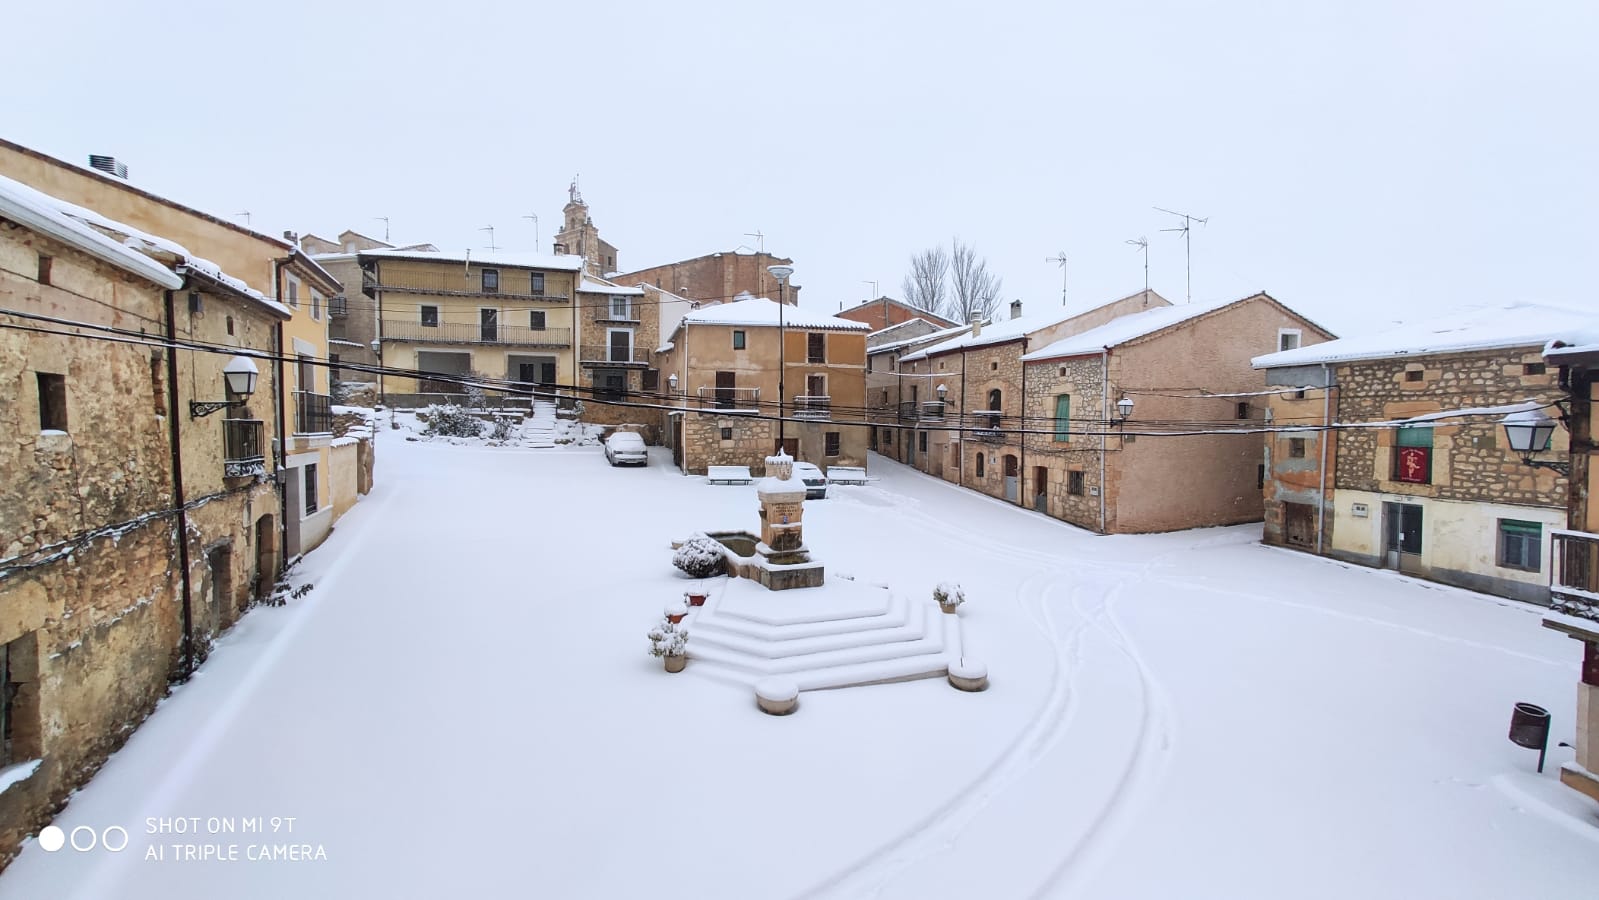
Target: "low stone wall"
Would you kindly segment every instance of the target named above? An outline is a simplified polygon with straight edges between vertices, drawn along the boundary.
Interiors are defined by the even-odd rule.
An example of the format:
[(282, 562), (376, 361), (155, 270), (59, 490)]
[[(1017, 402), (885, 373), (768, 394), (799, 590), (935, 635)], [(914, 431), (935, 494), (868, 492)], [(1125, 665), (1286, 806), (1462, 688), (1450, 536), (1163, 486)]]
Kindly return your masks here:
[(333, 514), (335, 521), (343, 516), (357, 502), (359, 485), (360, 463), (358, 447), (361, 442), (352, 438), (341, 438), (333, 441), (329, 451), (329, 473), (332, 494)]

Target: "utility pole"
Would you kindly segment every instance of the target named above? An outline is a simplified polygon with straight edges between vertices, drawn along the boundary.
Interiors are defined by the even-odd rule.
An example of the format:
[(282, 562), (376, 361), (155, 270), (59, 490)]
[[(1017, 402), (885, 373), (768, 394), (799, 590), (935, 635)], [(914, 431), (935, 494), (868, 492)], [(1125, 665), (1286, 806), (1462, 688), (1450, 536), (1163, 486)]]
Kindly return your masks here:
[(1063, 285), (1062, 290), (1062, 303), (1064, 307), (1067, 302), (1067, 266), (1068, 260), (1063, 250), (1054, 257), (1046, 258), (1045, 262), (1057, 262), (1062, 272)]
[(1203, 225), (1208, 224), (1208, 217), (1199, 217), (1184, 213), (1158, 207), (1152, 207), (1158, 211), (1181, 217), (1184, 225), (1176, 228), (1160, 229), (1164, 232), (1176, 232), (1182, 234), (1185, 242), (1185, 264), (1187, 285), (1185, 302), (1191, 302), (1191, 224), (1196, 221)]

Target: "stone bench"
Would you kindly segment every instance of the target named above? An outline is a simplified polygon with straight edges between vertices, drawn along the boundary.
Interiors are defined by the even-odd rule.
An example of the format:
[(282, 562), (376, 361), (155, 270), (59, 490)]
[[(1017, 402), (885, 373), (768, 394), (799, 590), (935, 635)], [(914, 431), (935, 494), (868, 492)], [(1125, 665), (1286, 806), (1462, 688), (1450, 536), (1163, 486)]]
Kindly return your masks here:
[(867, 477), (866, 470), (861, 467), (855, 467), (833, 466), (828, 469), (827, 476), (829, 483), (863, 485), (867, 483)]
[(711, 484), (748, 484), (754, 481), (748, 466), (707, 466), (706, 481)]

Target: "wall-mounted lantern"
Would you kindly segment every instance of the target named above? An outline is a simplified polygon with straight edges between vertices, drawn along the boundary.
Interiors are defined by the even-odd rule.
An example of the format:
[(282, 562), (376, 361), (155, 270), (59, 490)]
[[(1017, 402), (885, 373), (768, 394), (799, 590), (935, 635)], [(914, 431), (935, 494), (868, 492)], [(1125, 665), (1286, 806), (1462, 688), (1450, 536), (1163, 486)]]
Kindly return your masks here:
[(1570, 463), (1538, 460), (1533, 456), (1548, 447), (1557, 423), (1539, 408), (1511, 413), (1500, 420), (1511, 449), (1519, 454), (1524, 464), (1536, 468), (1547, 468), (1565, 476), (1570, 474)]
[(1131, 398), (1124, 395), (1116, 404), (1117, 411), (1121, 421), (1124, 421), (1129, 418), (1133, 411), (1134, 406), (1134, 402)]
[(234, 356), (222, 370), (230, 393), (237, 396), (238, 400), (212, 401), (191, 401), (191, 418), (200, 418), (220, 410), (244, 405), (248, 397), (254, 393), (258, 375), (258, 369), (253, 361), (243, 356)]

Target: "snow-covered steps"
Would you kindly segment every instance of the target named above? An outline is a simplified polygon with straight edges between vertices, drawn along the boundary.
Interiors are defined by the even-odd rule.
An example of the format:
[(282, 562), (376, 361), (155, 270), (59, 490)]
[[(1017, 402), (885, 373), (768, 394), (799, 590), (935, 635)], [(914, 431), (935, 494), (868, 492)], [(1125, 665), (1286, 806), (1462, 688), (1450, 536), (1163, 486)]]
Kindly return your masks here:
[(525, 421), (521, 433), (523, 446), (536, 449), (547, 449), (556, 447), (555, 437), (557, 433), (556, 420), (556, 404), (546, 400), (534, 400), (532, 412)]
[(945, 675), (951, 660), (961, 658), (960, 622), (956, 616), (943, 614), (931, 600), (912, 601), (883, 587), (834, 578), (821, 587), (774, 592), (746, 579), (728, 578), (714, 591), (704, 607), (692, 611), (686, 623), (689, 632), (688, 655), (701, 670), (751, 684), (775, 674), (789, 677), (802, 691)]

